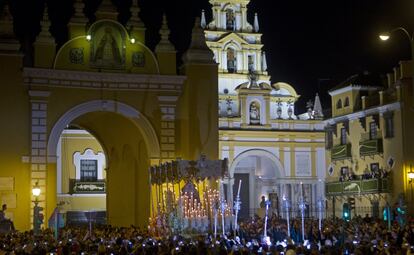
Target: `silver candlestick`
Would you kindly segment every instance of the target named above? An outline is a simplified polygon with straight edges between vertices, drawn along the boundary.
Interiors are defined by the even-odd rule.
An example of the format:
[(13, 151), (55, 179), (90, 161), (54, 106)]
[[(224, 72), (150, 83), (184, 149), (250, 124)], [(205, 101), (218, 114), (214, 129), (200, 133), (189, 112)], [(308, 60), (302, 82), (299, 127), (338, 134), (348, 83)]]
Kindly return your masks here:
[(283, 199), (283, 207), (284, 207), (286, 211), (287, 227), (288, 237), (290, 237), (290, 226), (289, 213), (290, 203), (288, 198), (284, 195), (282, 201)]
[(221, 200), (221, 205), (220, 205), (222, 217), (222, 232), (224, 238), (225, 235), (225, 211), (227, 206), (223, 196), (223, 198)]
[(304, 243), (305, 237), (305, 224), (304, 219), (305, 215), (306, 203), (303, 194), (303, 184), (301, 181), (300, 186), (300, 192), (299, 209), (301, 210), (302, 228), (302, 240)]
[(319, 231), (323, 230), (322, 229), (322, 219), (323, 215), (322, 215), (324, 208), (324, 200), (320, 197), (317, 203), (318, 207), (318, 211), (319, 225)]
[(266, 210), (265, 215), (264, 230), (264, 237), (267, 237), (267, 226), (268, 214), (268, 210), (271, 204), (270, 200), (268, 200), (265, 202)]
[(241, 208), (240, 192), (242, 180), (239, 180), (238, 192), (237, 193), (236, 199), (234, 203), (235, 218), (234, 221), (235, 231), (239, 230), (238, 229), (238, 214)]

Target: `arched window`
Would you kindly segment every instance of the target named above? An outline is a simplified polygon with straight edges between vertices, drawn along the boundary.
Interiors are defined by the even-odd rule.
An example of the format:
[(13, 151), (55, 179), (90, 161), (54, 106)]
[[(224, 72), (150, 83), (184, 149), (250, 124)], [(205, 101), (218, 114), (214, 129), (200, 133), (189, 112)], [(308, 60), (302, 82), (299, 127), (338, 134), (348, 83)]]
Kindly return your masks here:
[(235, 18), (234, 11), (232, 9), (228, 9), (226, 12), (226, 29), (229, 30), (234, 30), (235, 26)]
[(231, 48), (228, 48), (227, 53), (227, 68), (229, 73), (235, 73), (236, 71), (237, 61), (236, 63), (236, 58), (235, 54), (236, 54), (235, 50)]
[(341, 109), (342, 107), (342, 101), (340, 98), (337, 102), (336, 107), (337, 109)]
[(253, 55), (248, 55), (248, 69), (249, 73), (253, 72), (255, 71), (254, 60)]
[(349, 98), (350, 97), (347, 97), (345, 98), (344, 107), (348, 107), (350, 105)]

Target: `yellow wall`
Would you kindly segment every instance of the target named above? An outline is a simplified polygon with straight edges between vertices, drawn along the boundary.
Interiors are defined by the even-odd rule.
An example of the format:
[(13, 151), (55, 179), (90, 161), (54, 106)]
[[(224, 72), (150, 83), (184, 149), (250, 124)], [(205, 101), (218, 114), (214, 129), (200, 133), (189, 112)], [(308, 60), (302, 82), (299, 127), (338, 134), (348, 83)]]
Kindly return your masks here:
[[(0, 76), (2, 80), (0, 87), (0, 117), (3, 121), (0, 134), (0, 177), (13, 177), (13, 190), (0, 191), (0, 195), (16, 194), (16, 207), (9, 210), (13, 214), (17, 230), (30, 230), (32, 201), (31, 188), (37, 181), (41, 189), (40, 204), (44, 208), (45, 223), (57, 205), (57, 164), (54, 149), (47, 151), (53, 128), (63, 121), (63, 117), (73, 108), (89, 102), (101, 102), (102, 107), (91, 112), (79, 114), (67, 124), (73, 124), (83, 128), (92, 134), (100, 143), (107, 156), (107, 216), (109, 224), (121, 226), (137, 225), (143, 227), (147, 225), (150, 208), (148, 170), (149, 166), (180, 156), (186, 159), (196, 159), (203, 152), (210, 159), (218, 159), (218, 138), (217, 65), (187, 64), (183, 70), (188, 79), (184, 85), (185, 77), (175, 74), (175, 57), (171, 55), (160, 55), (158, 60), (155, 55), (138, 40), (133, 45), (126, 34), (126, 57), (124, 70), (91, 68), (89, 58), (90, 43), (82, 36), (71, 40), (60, 48), (56, 54), (54, 69), (41, 68), (37, 69), (28, 68), (22, 69), (21, 56), (17, 57), (0, 56)], [(77, 47), (84, 48), (84, 58), (81, 64), (70, 63), (70, 50)], [(145, 67), (136, 67), (132, 66), (132, 55), (133, 51), (142, 51), (145, 55)], [(72, 198), (71, 204), (76, 208), (84, 208), (86, 202), (84, 198)], [(133, 113), (121, 113), (118, 103), (129, 106)], [(126, 32), (122, 25), (114, 21), (98, 21), (111, 23), (111, 27), (118, 27)], [(105, 109), (106, 102), (116, 102), (114, 108)], [(50, 59), (55, 53), (51, 50), (46, 57)], [(159, 61), (161, 61), (161, 72), (166, 75), (159, 75)], [(38, 133), (32, 131), (38, 128), (43, 129)], [(36, 104), (37, 109), (32, 109), (32, 104)], [(36, 57), (43, 56), (37, 52)], [(122, 83), (125, 78), (130, 80)]]
[[(12, 183), (7, 182), (0, 187), (0, 194), (2, 202), (7, 197), (12, 198), (17, 207), (13, 208), (9, 205), (9, 216), (13, 218), (17, 229), (30, 229), (30, 220), (31, 188), (30, 181), (31, 175), (30, 168), (30, 164), (24, 163), (28, 161), (24, 156), (30, 155), (30, 116), (28, 110), (30, 107), (28, 96), (27, 88), (23, 86), (22, 67), (22, 55), (4, 55), (0, 54), (0, 75), (1, 79), (0, 86), (0, 116), (1, 120), (0, 145), (0, 178), (12, 178)], [(5, 188), (11, 184), (11, 189)]]
[[(338, 95), (332, 96), (332, 117), (348, 114), (353, 112), (354, 110), (354, 106), (356, 102), (356, 99), (359, 93), (356, 91), (348, 91)], [(342, 102), (342, 108), (337, 108), (337, 103), (340, 99)], [(349, 100), (349, 106), (345, 107), (345, 101), (347, 97)]]
[[(82, 130), (65, 130), (65, 133), (61, 134), (60, 147), (61, 154), (59, 159), (61, 162), (61, 179), (56, 181), (61, 182), (62, 187), (61, 192), (57, 198), (58, 203), (63, 205), (59, 208), (63, 211), (88, 211), (93, 210), (106, 211), (106, 194), (69, 194), (69, 179), (76, 179), (76, 169), (74, 163), (74, 155), (76, 152), (83, 154), (87, 149), (91, 149), (95, 154), (104, 153), (103, 149), (98, 140), (88, 133)], [(104, 179), (106, 179), (106, 172), (104, 169), (102, 173)]]
[[(414, 165), (414, 148), (411, 141), (414, 141), (414, 115), (411, 108), (412, 96), (412, 73), (410, 61), (403, 61), (390, 77), (388, 87), (391, 89), (385, 90), (380, 95), (379, 91), (369, 93), (367, 100), (377, 97), (378, 101), (377, 105), (369, 105), (365, 110), (361, 104), (361, 109), (345, 110), (347, 109), (337, 110), (336, 105), (338, 99), (342, 98), (343, 103), (346, 96), (351, 96), (356, 100), (360, 100), (360, 94), (356, 92), (345, 92), (338, 95), (332, 96), (333, 117), (328, 123), (334, 122), (339, 123), (337, 126), (337, 137), (334, 136), (334, 146), (339, 142), (340, 134), (340, 130), (343, 126), (342, 121), (349, 119), (349, 128), (348, 143), (352, 143), (352, 159), (349, 159), (331, 162), (331, 151), (327, 151), (327, 159), (334, 169), (333, 177), (328, 175), (327, 181), (338, 181), (341, 167), (347, 166), (354, 171), (356, 175), (361, 175), (366, 167), (370, 168), (370, 163), (379, 163), (381, 168), (391, 171), (392, 187), (392, 192), (382, 201), (382, 205), (387, 201), (391, 204), (398, 202), (399, 196), (403, 194), (409, 209), (414, 213), (413, 198), (411, 194), (411, 188), (407, 178), (407, 174), (410, 170), (410, 165)], [(380, 122), (378, 132), (381, 135), (383, 143), (383, 153), (371, 156), (361, 157), (359, 151), (359, 143), (362, 139), (363, 134), (369, 133), (369, 125), (372, 120), (372, 114), (379, 114)], [(381, 112), (388, 111), (393, 107), (394, 137), (390, 138), (385, 138), (385, 123)], [(357, 206), (371, 206), (370, 201), (362, 199), (356, 199)], [(393, 169), (389, 169), (387, 162), (391, 156), (396, 160)], [(358, 118), (364, 117), (366, 115), (366, 130), (363, 129)], [(337, 203), (337, 210), (342, 211), (342, 203)]]

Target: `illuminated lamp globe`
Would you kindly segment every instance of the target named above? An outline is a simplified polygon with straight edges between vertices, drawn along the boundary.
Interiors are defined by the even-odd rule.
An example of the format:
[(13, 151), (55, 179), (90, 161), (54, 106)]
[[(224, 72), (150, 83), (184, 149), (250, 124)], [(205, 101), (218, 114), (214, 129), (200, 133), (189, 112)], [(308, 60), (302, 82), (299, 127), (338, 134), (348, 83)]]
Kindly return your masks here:
[(136, 40), (135, 38), (131, 38), (130, 40), (131, 44), (135, 44)]
[(381, 33), (379, 36), (379, 38), (383, 41), (387, 41), (390, 37), (390, 33), (386, 32), (385, 33)]
[(86, 35), (86, 40), (89, 41), (91, 40), (91, 35), (87, 34), (89, 35)]
[(36, 183), (32, 190), (32, 195), (37, 198), (38, 197), (40, 196), (41, 190), (37, 182)]
[(407, 176), (410, 181), (414, 180), (414, 172), (409, 172), (407, 175)]

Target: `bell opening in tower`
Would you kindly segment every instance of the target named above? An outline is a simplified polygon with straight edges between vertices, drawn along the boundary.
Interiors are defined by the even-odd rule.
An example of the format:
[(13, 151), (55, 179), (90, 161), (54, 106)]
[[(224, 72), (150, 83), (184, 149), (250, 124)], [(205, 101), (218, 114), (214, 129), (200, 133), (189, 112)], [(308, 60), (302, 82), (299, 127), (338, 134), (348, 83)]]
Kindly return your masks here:
[(227, 51), (227, 67), (228, 73), (236, 73), (237, 69), (236, 68), (237, 64), (235, 54), (235, 50), (231, 48), (230, 47)]
[(234, 11), (232, 9), (228, 9), (226, 13), (226, 29), (229, 30), (234, 30), (235, 28), (235, 20)]

